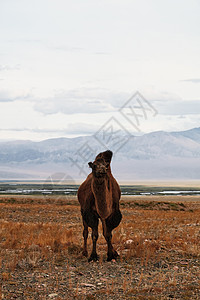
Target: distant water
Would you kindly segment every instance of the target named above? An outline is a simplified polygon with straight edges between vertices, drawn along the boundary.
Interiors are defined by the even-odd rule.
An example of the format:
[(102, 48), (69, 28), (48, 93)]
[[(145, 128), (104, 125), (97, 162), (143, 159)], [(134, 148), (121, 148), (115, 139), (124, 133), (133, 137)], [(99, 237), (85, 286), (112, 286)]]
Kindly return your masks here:
[[(71, 185), (49, 184), (33, 184), (29, 183), (25, 184), (15, 183), (0, 183), (0, 194), (25, 195), (76, 195), (79, 185)], [(133, 186), (135, 185), (122, 185), (121, 188), (122, 195), (161, 195), (200, 195), (200, 191), (196, 188), (186, 188), (168, 187), (170, 188), (164, 187), (153, 187), (141, 185)]]
[(72, 194), (77, 192), (77, 190), (75, 189), (8, 189), (6, 190), (1, 190), (0, 193), (3, 194), (53, 194), (57, 193), (64, 194)]
[(49, 184), (19, 184), (16, 183), (12, 184), (0, 184), (0, 194), (11, 194), (32, 195), (75, 195), (77, 194), (78, 186), (76, 185), (69, 185)]
[(154, 195), (158, 194), (169, 195), (200, 195), (200, 191), (198, 191), (194, 190), (196, 191), (189, 190), (191, 191), (185, 190), (187, 191), (178, 191), (172, 190), (174, 191), (168, 191), (156, 192), (140, 193), (142, 195)]

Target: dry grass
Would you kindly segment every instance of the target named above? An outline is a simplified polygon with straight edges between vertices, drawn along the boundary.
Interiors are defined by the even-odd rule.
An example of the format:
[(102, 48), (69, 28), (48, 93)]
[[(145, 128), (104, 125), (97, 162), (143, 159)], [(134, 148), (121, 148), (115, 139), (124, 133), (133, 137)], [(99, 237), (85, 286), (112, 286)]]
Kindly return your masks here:
[[(123, 218), (121, 225), (113, 233), (113, 244), (120, 254), (119, 262), (105, 263), (106, 253), (106, 246), (101, 227), (98, 243), (98, 251), (100, 255), (99, 263), (88, 264), (81, 254), (82, 244), (82, 225), (79, 205), (74, 197), (66, 199), (42, 198), (36, 197), (35, 202), (33, 197), (13, 197), (11, 202), (10, 197), (1, 197), (0, 202), (0, 247), (1, 255), (0, 262), (2, 287), (0, 291), (3, 299), (12, 299), (13, 294), (17, 295), (18, 299), (46, 299), (48, 295), (56, 293), (55, 299), (95, 299), (94, 297), (104, 299), (115, 299), (116, 295), (122, 299), (166, 299), (176, 297), (176, 299), (198, 299), (198, 291), (200, 287), (200, 202), (196, 201), (196, 198), (185, 201), (180, 197), (162, 199), (158, 196), (153, 198), (124, 198), (121, 203)], [(31, 286), (30, 279), (33, 275), (35, 280)], [(89, 246), (91, 249), (91, 239), (89, 239)], [(37, 297), (36, 288), (40, 291)]]

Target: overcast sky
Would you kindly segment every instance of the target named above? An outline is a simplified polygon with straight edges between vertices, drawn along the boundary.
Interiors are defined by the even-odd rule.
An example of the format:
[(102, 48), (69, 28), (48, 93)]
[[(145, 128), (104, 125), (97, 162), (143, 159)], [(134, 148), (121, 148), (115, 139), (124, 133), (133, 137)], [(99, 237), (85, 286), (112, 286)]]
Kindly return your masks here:
[(135, 129), (129, 121), (118, 111), (136, 91), (140, 92), (148, 102), (157, 112), (156, 116), (150, 113), (145, 120), (140, 119), (140, 131), (145, 132), (160, 130), (174, 131), (179, 130), (184, 130), (200, 126), (200, 0), (91, 0), (28, 0), (0, 0), (0, 139), (23, 139), (40, 140), (55, 137), (69, 137), (93, 134), (112, 117), (119, 121), (125, 128), (134, 134)]

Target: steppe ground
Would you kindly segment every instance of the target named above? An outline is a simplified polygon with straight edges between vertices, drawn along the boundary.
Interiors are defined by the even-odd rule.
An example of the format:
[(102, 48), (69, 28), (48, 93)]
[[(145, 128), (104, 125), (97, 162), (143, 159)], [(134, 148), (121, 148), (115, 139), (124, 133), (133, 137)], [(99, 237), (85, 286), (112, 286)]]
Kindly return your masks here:
[[(0, 254), (1, 284), (0, 295), (2, 299), (132, 299), (200, 299), (200, 196), (123, 196), (121, 201), (122, 221), (119, 227), (113, 231), (113, 244), (121, 256), (117, 261), (106, 262), (106, 244), (102, 234), (102, 227), (99, 228), (98, 253), (100, 257), (98, 262), (92, 262), (88, 263), (86, 258), (82, 256), (82, 224), (79, 204), (75, 196), (2, 196), (0, 198)], [(88, 241), (90, 252), (91, 250), (91, 236)]]

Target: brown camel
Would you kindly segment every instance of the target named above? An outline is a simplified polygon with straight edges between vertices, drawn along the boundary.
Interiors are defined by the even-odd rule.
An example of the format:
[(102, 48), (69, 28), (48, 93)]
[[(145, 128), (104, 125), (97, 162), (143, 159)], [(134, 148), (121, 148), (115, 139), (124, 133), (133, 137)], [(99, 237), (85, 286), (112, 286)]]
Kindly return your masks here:
[(84, 229), (83, 232), (84, 242), (83, 255), (87, 257), (88, 255), (87, 249), (88, 227), (92, 228), (93, 249), (88, 261), (94, 261), (98, 260), (98, 256), (96, 250), (96, 244), (98, 237), (98, 229), (99, 217), (102, 223), (103, 229), (103, 234), (106, 240), (108, 248), (107, 255), (107, 262), (117, 258), (118, 254), (113, 248), (111, 241), (112, 237), (112, 230), (118, 226), (122, 218), (121, 213), (119, 209), (119, 202), (121, 194), (120, 188), (117, 182), (113, 176), (111, 172), (110, 164), (112, 157), (112, 152), (109, 150), (106, 151), (98, 154), (96, 157), (94, 162), (89, 162), (89, 167), (92, 168), (92, 172), (88, 176), (85, 181), (81, 184), (78, 190), (78, 199), (80, 203)]

